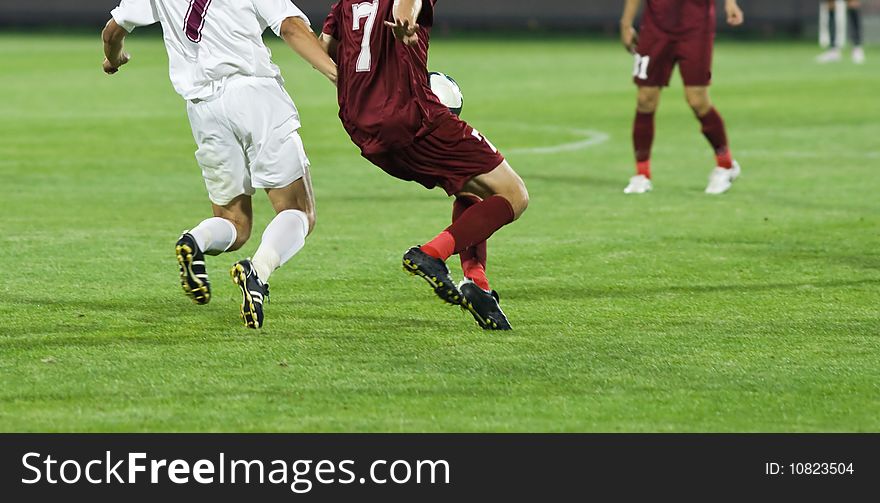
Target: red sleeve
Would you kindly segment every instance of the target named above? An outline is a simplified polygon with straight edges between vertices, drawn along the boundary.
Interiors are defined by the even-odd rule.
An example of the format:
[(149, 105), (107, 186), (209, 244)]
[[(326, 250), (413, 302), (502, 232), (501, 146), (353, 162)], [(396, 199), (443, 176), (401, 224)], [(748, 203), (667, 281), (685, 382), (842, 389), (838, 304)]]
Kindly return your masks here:
[(331, 36), (336, 40), (341, 40), (338, 26), (340, 17), (341, 1), (338, 1), (332, 6), (329, 14), (324, 23), (322, 32)]
[(428, 0), (423, 2), (421, 11), (417, 22), (420, 26), (429, 27), (433, 27), (434, 15), (434, 7), (438, 0)]

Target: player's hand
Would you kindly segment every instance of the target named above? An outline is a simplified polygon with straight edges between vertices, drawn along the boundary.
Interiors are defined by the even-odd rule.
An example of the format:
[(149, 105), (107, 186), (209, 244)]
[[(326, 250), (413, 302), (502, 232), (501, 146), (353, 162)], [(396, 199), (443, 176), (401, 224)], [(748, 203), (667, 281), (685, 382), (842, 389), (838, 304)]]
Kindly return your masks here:
[(128, 53), (122, 52), (117, 60), (111, 62), (109, 59), (105, 58), (103, 64), (103, 70), (107, 75), (112, 75), (118, 72), (120, 67), (126, 64), (130, 61), (131, 57)]
[(734, 27), (742, 25), (744, 21), (744, 14), (741, 8), (737, 4), (736, 2), (727, 2), (725, 7), (727, 19), (727, 22), (729, 25)]
[(419, 43), (418, 31), (420, 27), (417, 23), (410, 24), (409, 20), (405, 20), (395, 19), (395, 22), (385, 21), (385, 25), (391, 28), (396, 39), (402, 42), (407, 46), (413, 46)]
[(621, 28), (621, 40), (626, 50), (631, 54), (635, 54), (638, 44), (638, 32), (630, 25), (623, 25)]

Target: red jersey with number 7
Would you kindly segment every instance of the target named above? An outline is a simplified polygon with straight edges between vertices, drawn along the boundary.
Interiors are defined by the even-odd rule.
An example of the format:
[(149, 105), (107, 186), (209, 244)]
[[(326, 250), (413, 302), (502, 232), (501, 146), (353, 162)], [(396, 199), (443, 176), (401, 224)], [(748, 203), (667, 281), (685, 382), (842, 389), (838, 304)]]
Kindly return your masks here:
[(430, 90), (427, 66), (430, 33), (433, 22), (435, 0), (424, 0), (417, 22), (420, 26), (418, 44), (410, 48), (395, 39), (391, 28), (385, 25), (385, 21), (393, 21), (393, 0), (340, 0), (334, 4), (322, 30), (339, 42), (337, 55), (339, 115), (344, 127), (363, 154), (374, 154), (407, 147), (417, 138), (427, 135), (443, 122), (454, 116)]

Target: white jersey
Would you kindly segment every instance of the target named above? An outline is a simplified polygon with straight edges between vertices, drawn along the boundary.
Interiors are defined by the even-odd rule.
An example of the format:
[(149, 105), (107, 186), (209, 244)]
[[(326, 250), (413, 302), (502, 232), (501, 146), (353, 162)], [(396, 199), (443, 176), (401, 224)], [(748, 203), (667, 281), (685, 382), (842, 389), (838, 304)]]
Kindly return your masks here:
[(161, 23), (169, 59), (170, 77), (175, 90), (186, 100), (209, 98), (219, 92), (227, 78), (236, 75), (280, 79), (280, 70), (271, 60), (271, 53), (262, 40), (262, 34), (268, 26), (279, 36), (282, 21), (290, 17), (297, 17), (310, 24), (305, 14), (289, 0), (121, 0), (121, 4), (111, 12), (113, 20), (129, 33), (136, 27)]

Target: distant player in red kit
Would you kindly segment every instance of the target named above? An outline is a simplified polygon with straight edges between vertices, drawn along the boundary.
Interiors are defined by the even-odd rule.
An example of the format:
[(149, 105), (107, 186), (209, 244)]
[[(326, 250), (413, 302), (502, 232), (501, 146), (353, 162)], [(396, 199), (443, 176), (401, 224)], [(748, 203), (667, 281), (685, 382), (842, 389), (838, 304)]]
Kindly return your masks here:
[[(626, 0), (621, 23), (621, 39), (626, 48), (635, 55), (634, 79), (639, 88), (637, 112), (634, 124), (633, 135), (637, 172), (623, 192), (630, 194), (641, 194), (652, 190), (650, 159), (655, 127), (654, 119), (662, 87), (668, 86), (676, 63), (684, 80), (686, 100), (702, 125), (702, 131), (714, 150), (717, 162), (706, 190), (706, 194), (721, 194), (729, 190), (741, 171), (740, 166), (732, 157), (723, 120), (711, 102), (708, 89), (711, 81), (713, 49), (716, 29), (715, 0), (647, 0), (639, 32), (632, 27), (642, 0)], [(739, 26), (744, 22), (743, 13), (735, 0), (725, 0), (725, 9), (728, 25)]]
[[(402, 258), (405, 270), (424, 278), (443, 301), (466, 308), (484, 329), (511, 329), (499, 305), (497, 293), (490, 289), (486, 273), (486, 241), (497, 230), (519, 218), (528, 206), (528, 193), (523, 182), (493, 145), (477, 131), (451, 113), (430, 90), (427, 64), (429, 40), (437, 0), (341, 0), (334, 4), (325, 23), (321, 40), (338, 65), (338, 98), (342, 123), (363, 156), (393, 177), (422, 184), (427, 188), (442, 187), (448, 195), (455, 196), (452, 225), (423, 246), (410, 248)], [(452, 280), (445, 261), (454, 254), (460, 255), (465, 280), (457, 287)]]

